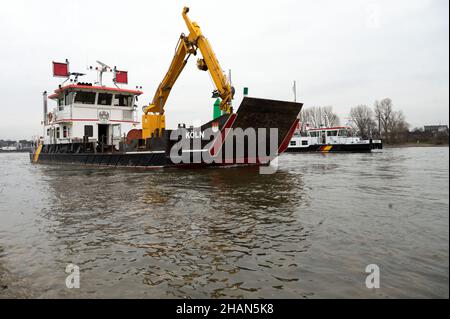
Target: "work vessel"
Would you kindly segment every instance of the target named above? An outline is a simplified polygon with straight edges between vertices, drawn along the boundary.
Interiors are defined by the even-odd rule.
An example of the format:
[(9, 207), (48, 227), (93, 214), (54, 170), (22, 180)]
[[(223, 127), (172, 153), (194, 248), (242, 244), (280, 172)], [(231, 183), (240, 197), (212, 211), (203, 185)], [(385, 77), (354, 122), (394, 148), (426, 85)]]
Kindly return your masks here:
[[(190, 20), (187, 14), (189, 9), (184, 7), (182, 15), (189, 31), (188, 35), (182, 33), (178, 41), (174, 56), (167, 72), (158, 87), (151, 102), (143, 107), (140, 122), (138, 116), (138, 97), (143, 94), (141, 86), (131, 89), (125, 87), (128, 83), (128, 73), (99, 61), (97, 67), (88, 67), (88, 69), (97, 72), (97, 81), (93, 83), (81, 81), (82, 73), (69, 71), (69, 62), (53, 62), (53, 74), (65, 79), (51, 95), (43, 94), (43, 135), (36, 142), (36, 146), (30, 154), (31, 161), (37, 163), (64, 163), (121, 167), (142, 167), (147, 168), (168, 167), (243, 165), (256, 165), (267, 164), (277, 156), (285, 151), (298, 123), (297, 117), (303, 104), (244, 96), (236, 112), (232, 109), (235, 90), (221, 68), (213, 50), (197, 23)], [(212, 97), (216, 100), (218, 108), (212, 120), (199, 127), (195, 127), (181, 123), (174, 129), (166, 129), (165, 106), (177, 107), (166, 103), (177, 79), (191, 56), (200, 52), (202, 57), (197, 60), (197, 66), (200, 70), (209, 72), (215, 86)], [(113, 84), (104, 86), (104, 75), (109, 72), (113, 74)], [(56, 102), (55, 108), (49, 111), (48, 100)]]

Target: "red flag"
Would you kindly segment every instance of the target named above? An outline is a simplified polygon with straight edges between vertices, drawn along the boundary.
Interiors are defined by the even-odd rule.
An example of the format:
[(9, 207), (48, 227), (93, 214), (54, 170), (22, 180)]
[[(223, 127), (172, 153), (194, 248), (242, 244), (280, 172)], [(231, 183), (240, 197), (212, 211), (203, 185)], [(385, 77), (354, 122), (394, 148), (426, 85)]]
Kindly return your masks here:
[(127, 71), (118, 71), (118, 69), (115, 73), (115, 82), (118, 83), (122, 83), (127, 84), (128, 82), (128, 78)]
[(53, 76), (56, 77), (68, 77), (69, 75), (68, 63), (53, 62)]

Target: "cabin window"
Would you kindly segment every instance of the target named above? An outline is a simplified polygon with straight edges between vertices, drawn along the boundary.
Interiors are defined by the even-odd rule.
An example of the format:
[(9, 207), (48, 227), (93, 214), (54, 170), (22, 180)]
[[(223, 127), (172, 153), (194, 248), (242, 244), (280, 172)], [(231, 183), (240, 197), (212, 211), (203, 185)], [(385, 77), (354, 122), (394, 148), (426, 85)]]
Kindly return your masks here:
[(87, 104), (95, 104), (96, 93), (90, 92), (85, 92), (79, 91), (81, 92), (77, 92), (76, 91), (74, 103)]
[(337, 132), (339, 131), (335, 130), (332, 130), (334, 131), (327, 131), (327, 136), (337, 136)]
[(61, 112), (64, 108), (64, 98), (62, 97), (60, 98), (59, 98), (57, 102), (59, 112), (60, 110)]
[(73, 98), (73, 94), (72, 92), (68, 93), (70, 92), (66, 92), (64, 97), (65, 101), (65, 105), (71, 105), (72, 103)]
[(313, 137), (317, 137), (318, 135), (318, 133), (316, 132), (310, 132), (310, 136)]
[(302, 145), (305, 145), (303, 146), (308, 145), (308, 141), (307, 140), (303, 140), (302, 143)]
[(93, 125), (85, 125), (84, 128), (84, 136), (91, 137), (93, 137)]
[(296, 145), (296, 141), (291, 141), (290, 144), (291, 146), (295, 146)]
[(132, 103), (133, 97), (129, 95), (124, 95), (116, 94), (114, 100), (114, 106), (123, 106), (127, 107), (132, 106)]
[(103, 93), (99, 93), (98, 96), (98, 100), (97, 104), (100, 105), (111, 105), (112, 99), (112, 94)]
[(56, 130), (56, 138), (58, 138), (59, 140), (60, 136), (60, 127), (57, 127)]
[(339, 132), (339, 136), (347, 137), (348, 135), (348, 131), (346, 130), (340, 130)]

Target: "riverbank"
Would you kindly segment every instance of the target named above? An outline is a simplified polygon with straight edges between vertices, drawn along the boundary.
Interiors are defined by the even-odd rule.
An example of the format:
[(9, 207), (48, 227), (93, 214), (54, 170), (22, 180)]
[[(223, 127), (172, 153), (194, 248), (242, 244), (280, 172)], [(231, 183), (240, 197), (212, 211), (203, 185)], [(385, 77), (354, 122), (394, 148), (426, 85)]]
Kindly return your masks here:
[(23, 282), (20, 279), (16, 278), (0, 263), (0, 299), (23, 299), (30, 298), (30, 294), (29, 294), (27, 289)]

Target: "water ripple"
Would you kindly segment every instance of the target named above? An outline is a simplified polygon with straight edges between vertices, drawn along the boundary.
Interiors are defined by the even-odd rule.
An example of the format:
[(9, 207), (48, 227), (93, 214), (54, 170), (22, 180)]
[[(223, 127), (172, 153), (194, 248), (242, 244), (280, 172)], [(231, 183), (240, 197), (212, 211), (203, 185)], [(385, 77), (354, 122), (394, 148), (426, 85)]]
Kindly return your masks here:
[[(436, 147), (425, 157), (422, 149), (385, 150), (381, 153), (367, 154), (322, 154), (283, 155), (280, 160), (280, 169), (274, 175), (260, 175), (255, 168), (148, 171), (59, 166), (30, 165), (24, 154), (0, 154), (0, 260), (16, 275), (27, 280), (34, 295), (41, 297), (62, 297), (245, 298), (378, 297), (448, 297), (448, 152)], [(383, 273), (383, 289), (374, 294), (364, 287), (365, 265), (377, 262)], [(75, 263), (81, 268), (82, 288), (76, 291), (65, 289), (65, 265)], [(433, 155), (433, 164), (427, 159)]]

